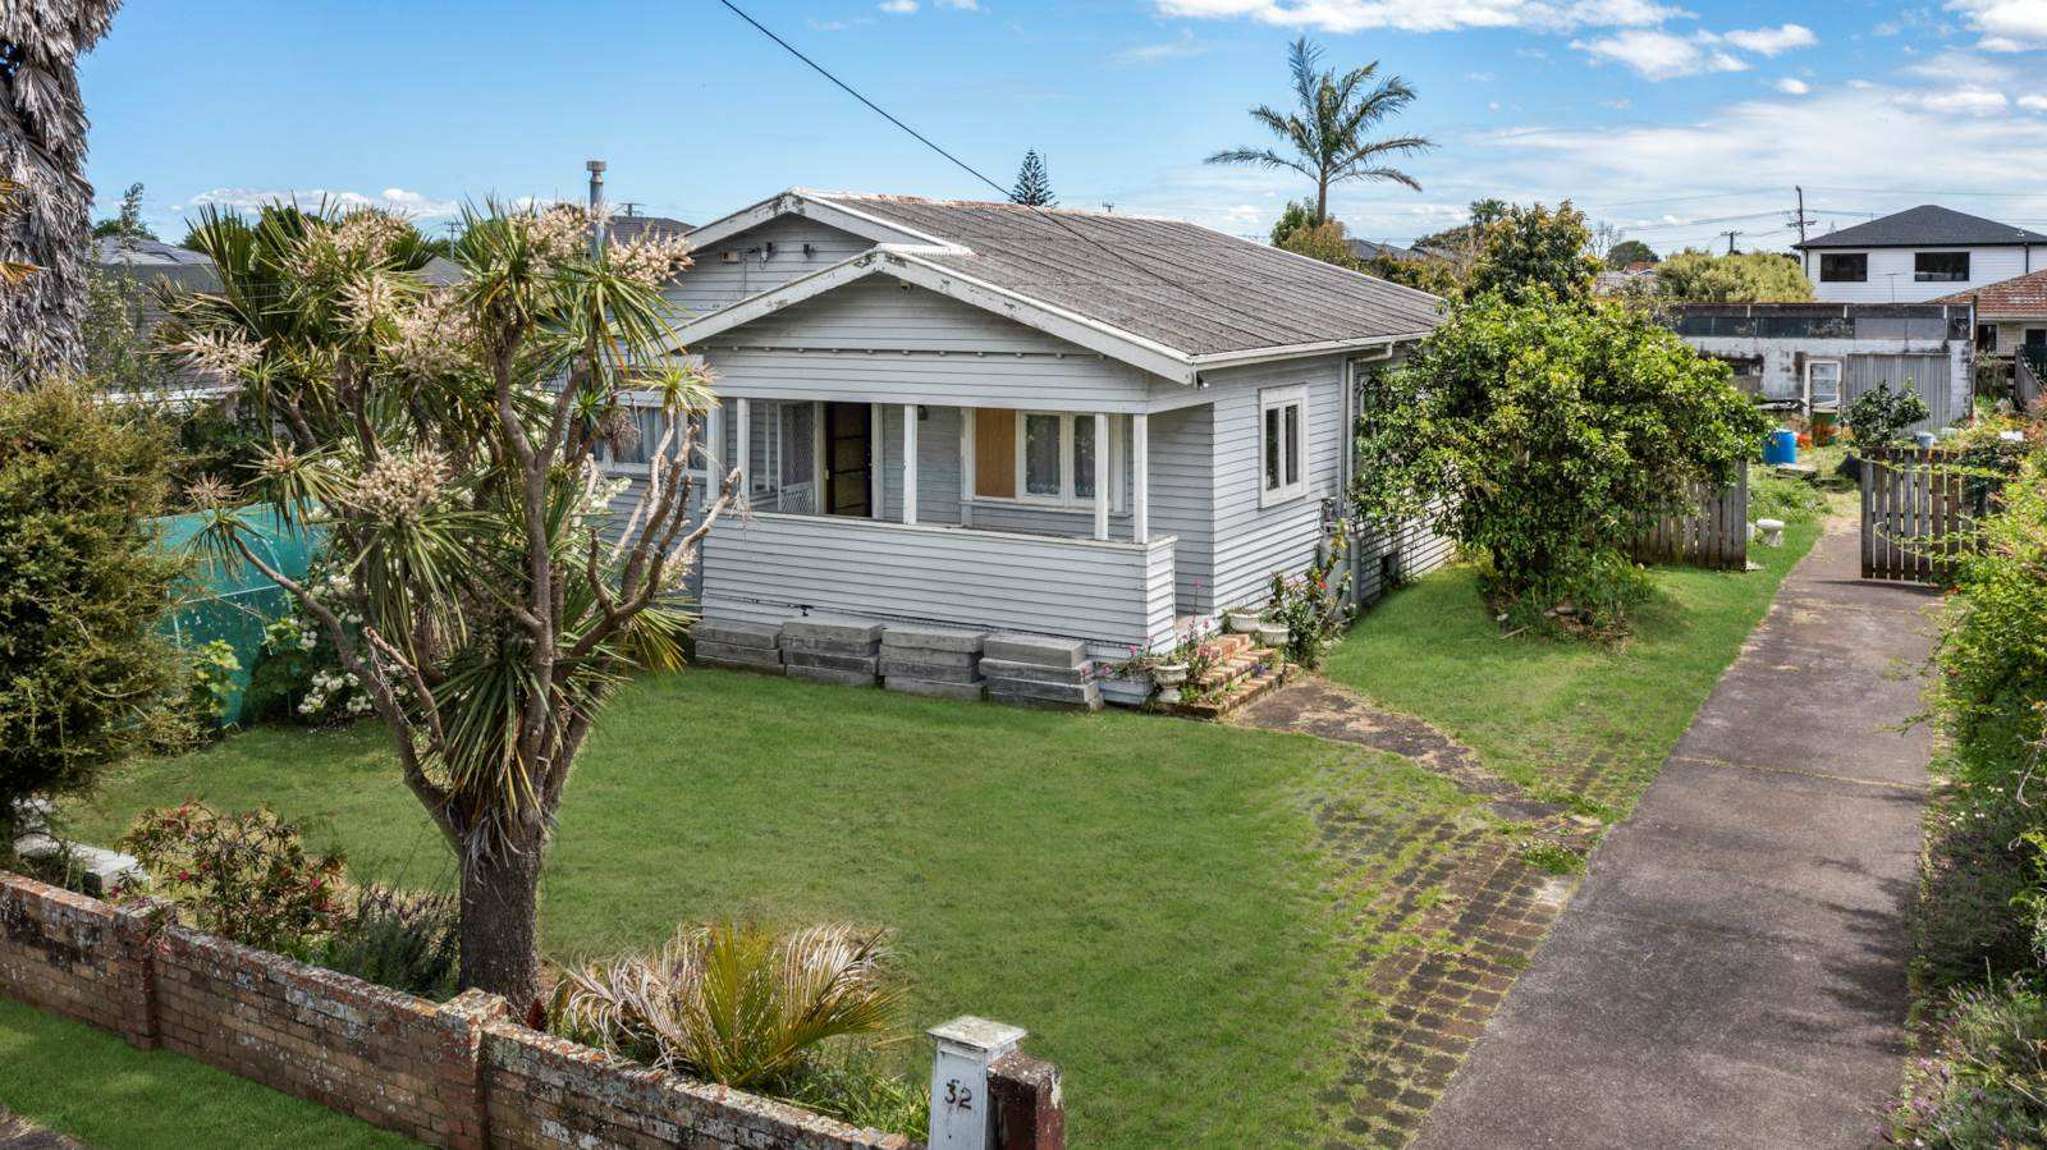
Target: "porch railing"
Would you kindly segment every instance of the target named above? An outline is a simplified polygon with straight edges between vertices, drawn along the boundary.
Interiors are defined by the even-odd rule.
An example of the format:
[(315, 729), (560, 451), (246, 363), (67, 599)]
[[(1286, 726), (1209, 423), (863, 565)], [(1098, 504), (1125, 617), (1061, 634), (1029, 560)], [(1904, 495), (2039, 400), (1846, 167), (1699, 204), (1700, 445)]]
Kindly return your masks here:
[(829, 614), (1053, 635), (1085, 640), (1098, 647), (1156, 647), (1172, 639), (1174, 618), (1174, 536), (1159, 536), (1145, 543), (1083, 539), (838, 517), (756, 513), (746, 520), (721, 522), (706, 538), (702, 556), (704, 615), (722, 619), (775, 622), (805, 614)]

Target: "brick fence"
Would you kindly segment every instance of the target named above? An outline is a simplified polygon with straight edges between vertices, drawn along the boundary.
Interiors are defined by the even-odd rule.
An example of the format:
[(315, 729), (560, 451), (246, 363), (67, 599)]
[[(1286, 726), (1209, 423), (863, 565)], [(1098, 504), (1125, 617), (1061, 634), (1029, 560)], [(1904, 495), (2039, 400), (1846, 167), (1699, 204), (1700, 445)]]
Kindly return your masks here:
[[(455, 1148), (645, 1148), (686, 1145), (697, 1150), (913, 1150), (903, 1135), (860, 1129), (789, 1105), (662, 1072), (512, 1023), (502, 999), (472, 990), (443, 1005), (166, 923), (155, 911), (119, 907), (0, 871), (0, 993), (121, 1035), (135, 1046), (171, 1050), (435, 1146)], [(1057, 1140), (1023, 1135), (1045, 1121), (1030, 1112), (1033, 1088), (1058, 1103), (1040, 1064), (1018, 1077), (1022, 1111), (997, 1144), (1004, 1150), (1053, 1150)]]

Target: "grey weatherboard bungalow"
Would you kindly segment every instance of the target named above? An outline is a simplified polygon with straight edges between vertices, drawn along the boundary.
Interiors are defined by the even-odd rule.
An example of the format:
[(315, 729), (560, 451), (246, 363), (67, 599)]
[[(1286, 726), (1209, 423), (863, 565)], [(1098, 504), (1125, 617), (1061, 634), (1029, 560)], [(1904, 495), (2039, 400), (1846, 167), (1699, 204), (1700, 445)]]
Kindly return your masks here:
[[(1315, 557), (1343, 487), (1348, 427), (1362, 371), (1396, 360), (1440, 321), (1436, 297), (1186, 223), (1138, 216), (791, 190), (692, 231), (696, 265), (670, 285), (684, 348), (710, 366), (719, 400), (703, 431), (715, 471), (741, 467), (748, 508), (707, 536), (698, 574), (702, 615), (723, 622), (775, 623), (812, 613), (1083, 639), (1098, 654), (1167, 647), (1193, 621), (1265, 602), (1274, 572), (1297, 573)], [(1446, 549), (1425, 530), (1382, 542), (1367, 576), (1434, 563)], [(640, 475), (663, 416), (653, 406), (640, 411), (641, 445), (611, 462), (625, 475)]]

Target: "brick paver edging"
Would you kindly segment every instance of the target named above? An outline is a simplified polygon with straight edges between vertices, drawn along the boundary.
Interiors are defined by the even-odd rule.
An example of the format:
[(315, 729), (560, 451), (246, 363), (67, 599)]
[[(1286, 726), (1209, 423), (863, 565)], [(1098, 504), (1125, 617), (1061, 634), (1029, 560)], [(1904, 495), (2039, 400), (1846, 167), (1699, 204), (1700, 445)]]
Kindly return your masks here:
[(435, 1146), (457, 1148), (657, 1147), (684, 1144), (704, 1150), (911, 1150), (905, 1136), (861, 1129), (785, 1104), (662, 1072), (517, 1025), (500, 998), (473, 991), (439, 1004), (167, 923), (159, 909), (120, 907), (0, 871), (0, 993), (121, 1035), (136, 1047), (168, 1049)]

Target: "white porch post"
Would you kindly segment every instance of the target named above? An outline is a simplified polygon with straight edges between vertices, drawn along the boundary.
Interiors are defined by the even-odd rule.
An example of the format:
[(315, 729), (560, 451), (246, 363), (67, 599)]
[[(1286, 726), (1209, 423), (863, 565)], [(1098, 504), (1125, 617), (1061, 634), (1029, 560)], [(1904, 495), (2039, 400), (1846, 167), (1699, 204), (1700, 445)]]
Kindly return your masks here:
[(879, 403), (870, 403), (870, 518), (879, 519), (884, 518), (884, 504), (885, 488), (883, 466), (885, 455), (885, 406)]
[(1109, 537), (1110, 476), (1109, 461), (1110, 457), (1109, 416), (1100, 412), (1093, 414), (1094, 426), (1094, 539), (1106, 541)]
[(714, 489), (723, 483), (727, 470), (725, 463), (723, 440), (723, 401), (714, 399), (705, 414), (704, 439), (701, 449), (707, 460), (707, 473), (711, 478), (711, 485)]
[(750, 467), (751, 463), (750, 408), (748, 398), (740, 397), (735, 400), (735, 430), (736, 436), (735, 465), (739, 473), (737, 491), (741, 502), (750, 502)]
[(963, 407), (958, 409), (960, 416), (960, 508), (959, 521), (962, 526), (972, 526), (972, 507), (971, 503), (976, 465), (976, 444), (975, 431), (976, 409)]
[(903, 492), (902, 523), (912, 525), (917, 524), (918, 486), (918, 404), (903, 404), (904, 433)]
[(1131, 438), (1132, 481), (1132, 537), (1135, 542), (1146, 543), (1149, 539), (1148, 516), (1148, 415), (1143, 412), (1132, 415)]

